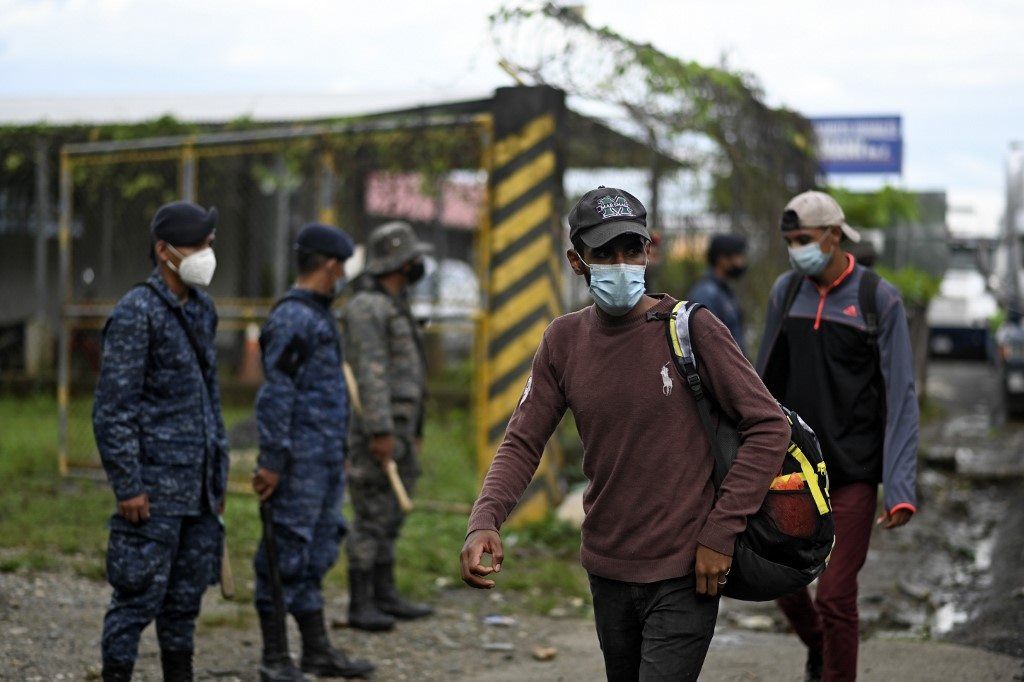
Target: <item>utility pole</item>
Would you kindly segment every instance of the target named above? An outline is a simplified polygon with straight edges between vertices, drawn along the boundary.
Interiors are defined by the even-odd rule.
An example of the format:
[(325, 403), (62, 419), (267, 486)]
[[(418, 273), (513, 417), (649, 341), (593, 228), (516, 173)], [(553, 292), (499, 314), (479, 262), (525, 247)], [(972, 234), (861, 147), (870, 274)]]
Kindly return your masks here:
[(1009, 296), (1007, 307), (1015, 317), (1019, 317), (1021, 313), (1020, 269), (1021, 265), (1019, 240), (1022, 226), (1019, 221), (1024, 210), (1024, 143), (1015, 142), (1010, 144), (1010, 149), (1006, 167), (1007, 188), (1004, 224), (1004, 236), (1007, 246), (1007, 289)]

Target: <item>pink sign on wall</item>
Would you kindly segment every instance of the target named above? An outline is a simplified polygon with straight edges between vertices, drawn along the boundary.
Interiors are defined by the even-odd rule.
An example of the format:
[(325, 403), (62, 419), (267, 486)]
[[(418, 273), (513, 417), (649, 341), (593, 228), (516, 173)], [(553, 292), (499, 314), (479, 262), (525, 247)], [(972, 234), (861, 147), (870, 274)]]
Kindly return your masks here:
[(373, 215), (419, 222), (432, 222), (439, 219), (442, 224), (450, 227), (471, 230), (477, 228), (484, 195), (483, 183), (448, 180), (444, 182), (439, 199), (431, 195), (431, 188), (424, 185), (422, 175), (414, 172), (404, 173), (374, 172), (368, 177), (365, 200), (367, 213)]

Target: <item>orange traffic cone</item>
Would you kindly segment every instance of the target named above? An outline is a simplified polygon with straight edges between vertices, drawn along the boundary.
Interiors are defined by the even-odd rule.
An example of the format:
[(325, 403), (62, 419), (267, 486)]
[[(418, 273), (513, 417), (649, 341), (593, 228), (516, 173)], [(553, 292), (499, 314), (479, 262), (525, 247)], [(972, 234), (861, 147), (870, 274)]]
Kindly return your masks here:
[(261, 365), (261, 356), (259, 344), (259, 326), (253, 322), (246, 326), (245, 333), (245, 339), (241, 362), (239, 367), (238, 378), (241, 383), (248, 385), (256, 385), (262, 382), (263, 376)]

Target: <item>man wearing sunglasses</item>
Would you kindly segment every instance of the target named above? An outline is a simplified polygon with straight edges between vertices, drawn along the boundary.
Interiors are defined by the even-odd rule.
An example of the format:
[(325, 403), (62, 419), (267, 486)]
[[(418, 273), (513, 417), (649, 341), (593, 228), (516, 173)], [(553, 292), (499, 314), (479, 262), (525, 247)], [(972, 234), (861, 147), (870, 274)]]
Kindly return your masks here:
[(840, 205), (826, 193), (811, 191), (793, 197), (783, 213), (781, 226), (793, 270), (781, 276), (772, 289), (757, 367), (767, 386), (779, 400), (799, 413), (817, 433), (829, 471), (831, 499), (836, 530), (836, 544), (828, 567), (819, 579), (814, 602), (806, 588), (778, 602), (807, 648), (806, 680), (853, 680), (856, 676), (858, 641), (857, 575), (865, 561), (876, 507), (878, 483), (884, 484), (883, 512), (877, 523), (890, 530), (905, 525), (916, 511), (915, 489), (918, 411), (907, 322), (900, 294), (892, 285), (861, 265), (842, 247), (846, 241), (860, 242), (860, 234), (847, 224)]

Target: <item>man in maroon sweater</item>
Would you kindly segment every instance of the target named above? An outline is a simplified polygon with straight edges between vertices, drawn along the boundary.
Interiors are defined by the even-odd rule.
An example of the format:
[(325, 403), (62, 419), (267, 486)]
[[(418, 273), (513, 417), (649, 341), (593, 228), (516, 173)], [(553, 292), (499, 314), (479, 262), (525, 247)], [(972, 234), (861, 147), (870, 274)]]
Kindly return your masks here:
[(575, 274), (585, 277), (597, 305), (557, 318), (545, 332), (519, 406), (513, 414), (473, 510), (461, 556), (462, 577), (471, 587), (491, 589), (504, 559), (499, 530), (527, 488), (547, 442), (567, 408), (572, 410), (584, 447), (584, 472), (590, 482), (584, 497), (581, 560), (590, 577), (597, 630), (609, 680), (696, 680), (709, 646), (717, 616), (719, 586), (726, 584), (736, 535), (745, 528), (746, 517), (758, 509), (783, 460), (790, 432), (787, 420), (722, 323), (705, 309), (693, 316), (693, 339), (701, 360), (700, 373), (743, 436), (738, 455), (717, 496), (712, 482), (713, 456), (694, 401), (674, 367), (662, 322), (650, 313), (670, 312), (676, 302), (668, 295), (644, 295), (644, 277), (650, 245), (644, 206), (626, 191), (602, 187), (585, 194), (569, 215), (571, 249), (566, 255)]

